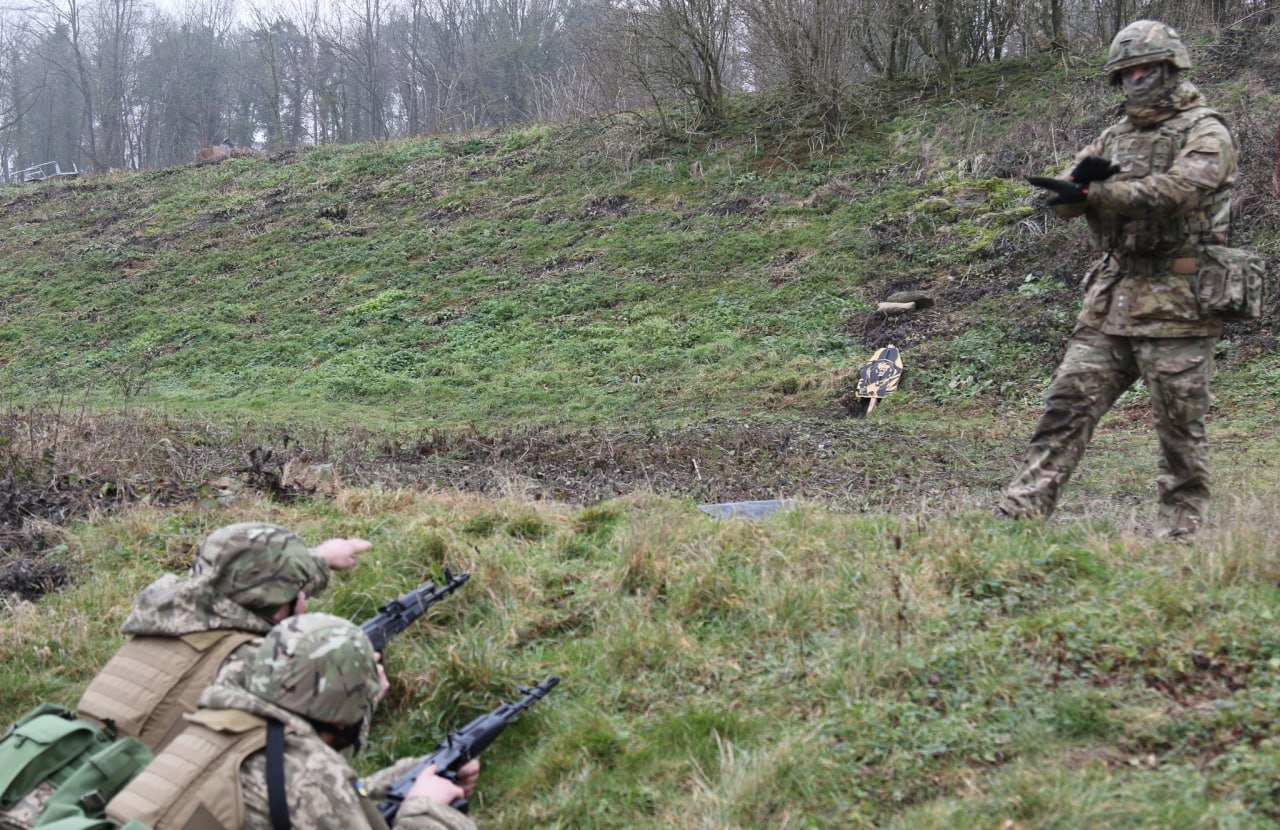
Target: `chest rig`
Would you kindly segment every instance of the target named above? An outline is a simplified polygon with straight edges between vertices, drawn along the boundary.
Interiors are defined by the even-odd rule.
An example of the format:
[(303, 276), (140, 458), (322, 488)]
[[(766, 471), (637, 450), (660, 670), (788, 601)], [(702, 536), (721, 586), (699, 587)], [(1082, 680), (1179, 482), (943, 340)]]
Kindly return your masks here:
[[(1173, 216), (1137, 218), (1110, 214), (1091, 224), (1100, 250), (1143, 256), (1169, 256), (1191, 252), (1200, 244), (1227, 244), (1230, 228), (1230, 187), (1221, 187), (1203, 199), (1193, 212)], [(1204, 118), (1222, 119), (1218, 112), (1206, 107), (1195, 107), (1179, 113), (1153, 127), (1139, 130), (1128, 119), (1109, 129), (1104, 142), (1104, 154), (1123, 168), (1114, 180), (1123, 181), (1168, 172), (1183, 147), (1192, 128)]]

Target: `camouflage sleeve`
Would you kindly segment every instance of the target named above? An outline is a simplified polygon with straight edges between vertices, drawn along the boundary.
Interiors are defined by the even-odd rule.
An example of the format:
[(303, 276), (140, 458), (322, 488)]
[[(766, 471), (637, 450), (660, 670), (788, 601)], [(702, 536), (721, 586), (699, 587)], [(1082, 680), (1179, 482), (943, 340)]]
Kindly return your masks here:
[[(373, 830), (373, 825), (356, 790), (354, 773), (338, 754), (315, 741), (289, 736), (286, 740), (285, 769), (290, 817), (293, 826), (326, 830)], [(404, 801), (392, 826), (401, 830), (478, 830), (469, 817), (447, 806), (422, 798), (411, 798)], [(266, 780), (266, 752), (261, 750), (250, 757), (241, 768), (241, 783), (245, 806), (245, 830), (272, 830)], [(375, 805), (380, 798), (370, 792), (370, 799)]]
[(261, 638), (239, 645), (223, 662), (219, 669), (214, 682), (218, 684), (228, 683), (243, 688), (246, 684), (248, 673), (258, 648), (262, 642)]
[[(445, 805), (441, 805), (424, 798), (411, 798), (403, 802), (394, 827), (427, 830), (475, 830), (475, 825), (469, 817)], [(405, 758), (362, 779), (362, 783), (370, 799), (375, 803), (382, 801), (395, 781), (410, 771), (426, 757), (421, 758)]]
[(1090, 208), (1135, 218), (1161, 218), (1189, 212), (1197, 207), (1204, 196), (1235, 180), (1236, 164), (1234, 143), (1225, 125), (1216, 118), (1204, 118), (1192, 128), (1182, 149), (1167, 172), (1127, 180), (1121, 179), (1095, 183), (1089, 190), (1088, 203)]
[(317, 597), (328, 587), (332, 573), (331, 567), (323, 557), (313, 555), (312, 557), (318, 568), (318, 572), (311, 577), (303, 588), (308, 597)]
[(362, 778), (362, 783), (371, 798), (376, 801), (382, 800), (396, 780), (411, 771), (423, 758), (408, 757), (400, 760), (389, 766)]

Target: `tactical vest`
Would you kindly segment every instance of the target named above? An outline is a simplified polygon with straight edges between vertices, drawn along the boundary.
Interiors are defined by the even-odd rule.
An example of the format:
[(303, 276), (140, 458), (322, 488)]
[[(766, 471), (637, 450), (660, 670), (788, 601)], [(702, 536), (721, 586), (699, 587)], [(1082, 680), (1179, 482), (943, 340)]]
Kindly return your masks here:
[(101, 724), (112, 723), (118, 735), (136, 737), (154, 751), (159, 751), (185, 727), (182, 716), (196, 711), (196, 703), (202, 691), (213, 682), (222, 664), (236, 648), (256, 639), (256, 635), (233, 630), (192, 633), (180, 637), (136, 636), (123, 646), (91, 682), (78, 703), (78, 715)]
[[(241, 780), (241, 767), (251, 756), (265, 747), (267, 742), (267, 720), (247, 712), (232, 710), (200, 710), (184, 719), (185, 730), (169, 743), (168, 747), (106, 805), (106, 818), (121, 824), (128, 821), (144, 823), (149, 830), (242, 830), (245, 822), (245, 808)], [(376, 805), (360, 792), (360, 806), (371, 830), (389, 830)]]
[(171, 741), (162, 753), (107, 805), (107, 818), (120, 823), (130, 820), (139, 820), (154, 830), (242, 830), (246, 813), (240, 781), (240, 767), (248, 757), (266, 746), (266, 719), (238, 710), (202, 710), (187, 718), (184, 731)]
[[(1208, 195), (1192, 213), (1158, 218), (1134, 218), (1108, 214), (1090, 223), (1099, 250), (1143, 256), (1170, 256), (1192, 252), (1198, 244), (1227, 244), (1230, 229), (1231, 185), (1226, 185)], [(1182, 149), (1192, 128), (1204, 118), (1224, 119), (1219, 113), (1207, 107), (1195, 107), (1179, 113), (1151, 128), (1139, 129), (1128, 119), (1108, 129), (1103, 146), (1103, 155), (1114, 160), (1122, 169), (1115, 182), (1167, 172)]]

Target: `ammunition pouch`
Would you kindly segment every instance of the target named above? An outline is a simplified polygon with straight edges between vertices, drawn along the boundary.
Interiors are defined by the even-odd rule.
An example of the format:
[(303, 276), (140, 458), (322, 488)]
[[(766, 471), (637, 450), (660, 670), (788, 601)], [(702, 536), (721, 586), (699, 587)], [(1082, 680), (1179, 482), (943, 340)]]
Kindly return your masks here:
[(1262, 314), (1264, 298), (1266, 268), (1264, 259), (1252, 251), (1218, 245), (1201, 246), (1198, 273), (1198, 299), (1205, 312), (1229, 321), (1258, 319)]

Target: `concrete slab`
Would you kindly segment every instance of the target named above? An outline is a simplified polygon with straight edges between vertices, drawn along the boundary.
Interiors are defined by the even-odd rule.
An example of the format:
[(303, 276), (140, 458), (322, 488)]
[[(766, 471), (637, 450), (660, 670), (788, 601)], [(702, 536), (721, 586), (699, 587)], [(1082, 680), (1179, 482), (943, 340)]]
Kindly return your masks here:
[(791, 506), (793, 502), (787, 499), (774, 499), (772, 500), (761, 500), (697, 505), (698, 509), (714, 517), (721, 518), (736, 518), (759, 519), (765, 518), (781, 510)]

